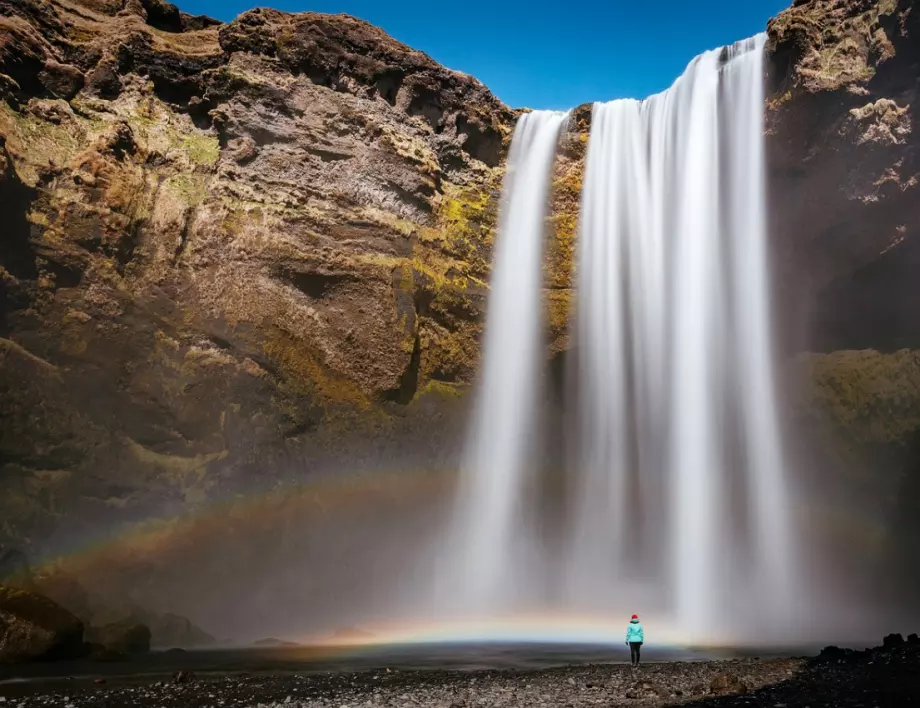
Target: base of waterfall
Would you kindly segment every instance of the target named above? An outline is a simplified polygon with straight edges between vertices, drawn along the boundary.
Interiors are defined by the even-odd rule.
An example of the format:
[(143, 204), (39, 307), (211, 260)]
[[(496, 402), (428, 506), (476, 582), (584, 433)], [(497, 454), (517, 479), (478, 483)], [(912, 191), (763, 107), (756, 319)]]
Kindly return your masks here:
[[(403, 670), (382, 666), (357, 672), (272, 671), (264, 664), (253, 664), (245, 674), (184, 673), (183, 678), (163, 680), (145, 673), (140, 665), (134, 679), (74, 677), (51, 690), (37, 691), (25, 682), (0, 682), (0, 705), (21, 708), (87, 708), (103, 705), (109, 708), (177, 708), (187, 706), (233, 708), (335, 708), (425, 706), (444, 708), (563, 706), (571, 707), (635, 705), (748, 706), (769, 708), (798, 706), (825, 707), (846, 705), (852, 708), (920, 705), (920, 641), (915, 634), (906, 640), (894, 634), (879, 648), (857, 651), (828, 647), (813, 658), (750, 658), (719, 661), (650, 661), (635, 669), (624, 662), (555, 667), (536, 670), (444, 670), (435, 664), (423, 669)], [(629, 652), (612, 650), (608, 662), (620, 660)]]

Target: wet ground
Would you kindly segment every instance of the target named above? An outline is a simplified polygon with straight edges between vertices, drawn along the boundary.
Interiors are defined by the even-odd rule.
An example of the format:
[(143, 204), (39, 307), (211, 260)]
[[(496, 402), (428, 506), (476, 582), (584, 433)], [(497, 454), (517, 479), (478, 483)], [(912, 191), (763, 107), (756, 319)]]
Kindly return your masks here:
[[(157, 656), (115, 670), (50, 682), (46, 679), (0, 683), (0, 708), (37, 708), (46, 706), (120, 708), (254, 708), (258, 707), (313, 708), (433, 706), (444, 708), (559, 706), (565, 707), (686, 704), (711, 706), (828, 707), (868, 708), (920, 705), (920, 644), (905, 644), (885, 649), (824, 655), (821, 659), (746, 658), (717, 661), (654, 661), (634, 670), (627, 664), (596, 664), (536, 668), (519, 665), (570, 661), (575, 653), (583, 659), (602, 648), (531, 647), (526, 654), (522, 646), (429, 647), (429, 652), (403, 650), (403, 663), (429, 660), (427, 668), (400, 669), (392, 647), (377, 656), (394, 665), (339, 671), (323, 667), (354, 664), (355, 656), (301, 658), (299, 667), (293, 666), (298, 651), (259, 652), (258, 662), (250, 653), (247, 672), (214, 670), (215, 657), (172, 655), (173, 659), (187, 665), (182, 674), (172, 678), (140, 670), (165, 659)], [(500, 661), (517, 664), (517, 668), (483, 669), (474, 666)], [(434, 668), (448, 659), (472, 668)], [(224, 668), (232, 660), (243, 663), (243, 654), (224, 655)], [(195, 672), (188, 667), (196, 662), (213, 668)], [(373, 661), (366, 653), (360, 660)]]

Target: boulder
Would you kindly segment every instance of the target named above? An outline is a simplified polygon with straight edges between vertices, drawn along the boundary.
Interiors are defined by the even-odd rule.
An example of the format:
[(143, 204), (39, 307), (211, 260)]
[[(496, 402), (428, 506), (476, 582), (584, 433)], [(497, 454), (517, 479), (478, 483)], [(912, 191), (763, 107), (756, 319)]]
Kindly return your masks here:
[(884, 637), (883, 642), (883, 648), (889, 649), (902, 646), (905, 642), (903, 636), (899, 633), (893, 633)]
[(78, 658), (84, 654), (83, 623), (70, 612), (46, 597), (31, 591), (7, 586), (0, 586), (0, 662), (13, 662)]

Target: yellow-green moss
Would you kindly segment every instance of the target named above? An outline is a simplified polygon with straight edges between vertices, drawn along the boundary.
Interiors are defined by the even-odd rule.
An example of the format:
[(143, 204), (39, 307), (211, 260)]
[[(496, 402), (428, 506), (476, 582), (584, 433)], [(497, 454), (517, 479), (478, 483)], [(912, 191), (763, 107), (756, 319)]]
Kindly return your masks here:
[(182, 137), (182, 146), (191, 161), (194, 163), (206, 166), (213, 166), (219, 158), (220, 152), (218, 137), (204, 134), (190, 134)]
[(134, 108), (125, 116), (140, 144), (147, 150), (160, 152), (165, 154), (175, 150), (180, 153), (194, 166), (212, 167), (219, 159), (220, 149), (217, 136), (197, 129), (188, 118), (178, 116), (155, 97), (145, 96), (138, 100)]
[(875, 442), (888, 443), (902, 441), (920, 429), (920, 352), (911, 350), (888, 353), (866, 350), (801, 355), (798, 360), (804, 385), (801, 403), (807, 410), (823, 412), (852, 439), (861, 442)]
[(356, 262), (366, 265), (379, 266), (391, 269), (402, 267), (407, 261), (405, 258), (378, 253), (362, 253), (355, 257)]
[(422, 318), (419, 333), (421, 348), (420, 380), (426, 382), (433, 380), (466, 382), (470, 380), (474, 373), (480, 352), (478, 341), (481, 331), (481, 324), (455, 321), (452, 329), (448, 329), (429, 318)]
[(484, 276), (490, 269), (490, 253), (494, 238), (495, 221), (497, 217), (497, 204), (493, 203), (492, 190), (484, 188), (460, 188), (448, 184), (436, 211), (437, 229), (424, 229), (419, 236), (420, 243), (435, 246), (448, 257), (455, 260), (465, 274)]
[(316, 359), (308, 343), (297, 339), (288, 332), (275, 328), (262, 346), (264, 352), (277, 365), (290, 389), (299, 394), (318, 397), (320, 403), (333, 404), (346, 404), (362, 409), (368, 409), (370, 404), (366, 396), (355, 382), (332, 371)]
[(169, 178), (165, 183), (171, 191), (173, 191), (182, 202), (192, 206), (196, 206), (202, 203), (207, 196), (209, 179), (208, 176), (194, 173), (180, 173)]
[(459, 399), (466, 395), (469, 389), (467, 385), (447, 382), (436, 380), (430, 380), (419, 390), (419, 396), (435, 396), (440, 398), (453, 399)]
[(12, 152), (22, 157), (17, 163), (17, 173), (24, 183), (33, 186), (37, 185), (40, 170), (47, 168), (48, 164), (65, 165), (76, 153), (79, 146), (78, 137), (72, 133), (80, 133), (79, 124), (67, 122), (59, 124), (48, 122), (29, 113), (20, 113), (15, 111), (5, 102), (0, 101), (0, 134), (5, 136)]
[(434, 178), (440, 174), (440, 164), (435, 154), (426, 142), (416, 137), (395, 131), (390, 126), (384, 125), (379, 139), (381, 144), (387, 146), (398, 155), (418, 165), (421, 169), (422, 174), (430, 178)]
[(560, 289), (571, 288), (575, 263), (575, 253), (584, 171), (584, 147), (579, 144), (566, 155), (557, 160), (552, 187), (552, 213), (548, 220), (551, 237), (545, 262), (545, 281), (550, 288)]
[[(547, 292), (547, 304), (550, 336), (554, 340), (559, 337), (565, 337), (569, 328), (569, 324), (573, 311), (574, 290), (569, 289), (554, 289)], [(564, 343), (558, 343), (554, 342), (554, 349), (564, 348)]]

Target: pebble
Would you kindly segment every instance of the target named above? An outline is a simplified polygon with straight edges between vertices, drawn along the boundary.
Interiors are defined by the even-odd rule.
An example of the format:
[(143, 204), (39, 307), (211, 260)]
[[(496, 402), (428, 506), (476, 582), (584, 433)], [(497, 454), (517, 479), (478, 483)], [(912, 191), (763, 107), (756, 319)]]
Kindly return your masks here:
[[(678, 703), (692, 704), (711, 700), (710, 684), (721, 676), (726, 687), (744, 685), (751, 690), (744, 695), (730, 694), (718, 698), (720, 708), (783, 708), (810, 705), (815, 708), (847, 704), (845, 700), (858, 695), (858, 705), (872, 708), (890, 693), (897, 705), (916, 704), (920, 690), (914, 678), (920, 648), (851, 653), (844, 661), (820, 659), (810, 662), (798, 659), (646, 664), (638, 676), (626, 664), (579, 666), (538, 671), (413, 671), (310, 675), (233, 676), (176, 685), (160, 681), (139, 687), (120, 686), (111, 676), (106, 687), (70, 683), (67, 693), (28, 696), (16, 708), (135, 708), (184, 708), (197, 705), (206, 708), (400, 708), (431, 706), (439, 708), (591, 708), (640, 702), (644, 708), (657, 708)], [(0, 703), (16, 705), (0, 698)]]

